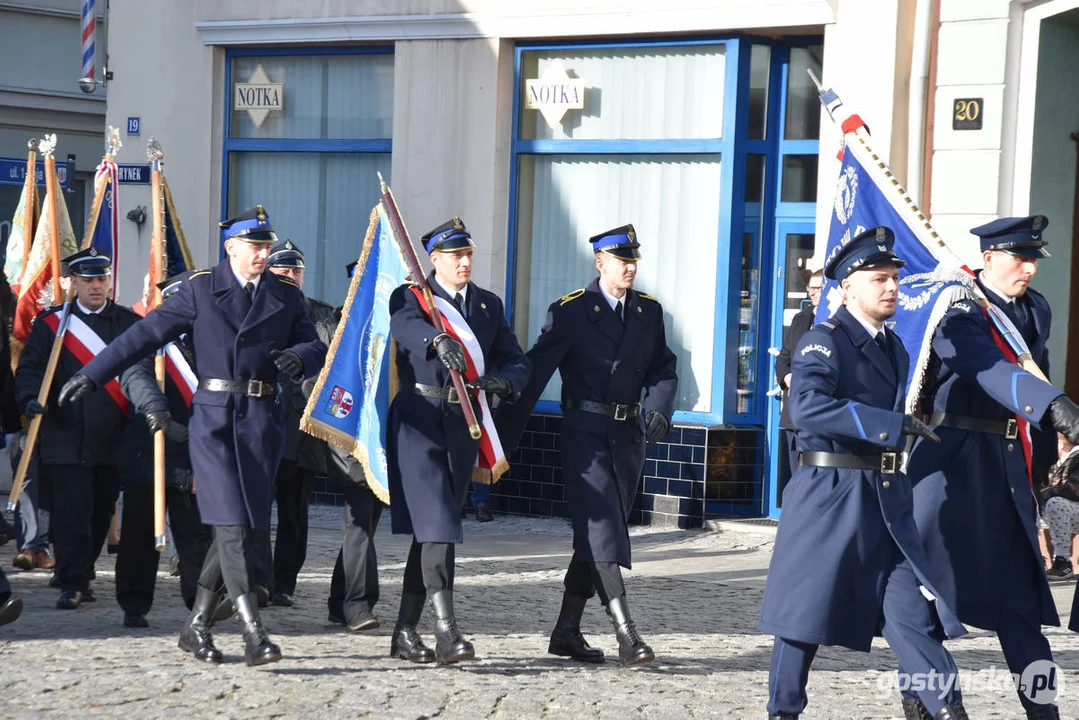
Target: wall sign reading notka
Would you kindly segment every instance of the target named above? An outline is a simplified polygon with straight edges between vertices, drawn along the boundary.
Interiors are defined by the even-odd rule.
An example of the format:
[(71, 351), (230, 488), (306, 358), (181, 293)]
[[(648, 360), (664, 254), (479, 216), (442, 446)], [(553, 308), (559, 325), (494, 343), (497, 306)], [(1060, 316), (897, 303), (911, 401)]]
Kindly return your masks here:
[(235, 83), (234, 110), (241, 111), (246, 111), (256, 127), (260, 127), (271, 111), (281, 111), (283, 107), (283, 83), (271, 83), (262, 66), (258, 64), (248, 83)]
[(549, 64), (540, 78), (526, 80), (526, 95), (525, 108), (538, 110), (552, 129), (559, 125), (566, 112), (571, 109), (584, 109), (584, 81), (570, 77), (561, 61), (555, 60)]

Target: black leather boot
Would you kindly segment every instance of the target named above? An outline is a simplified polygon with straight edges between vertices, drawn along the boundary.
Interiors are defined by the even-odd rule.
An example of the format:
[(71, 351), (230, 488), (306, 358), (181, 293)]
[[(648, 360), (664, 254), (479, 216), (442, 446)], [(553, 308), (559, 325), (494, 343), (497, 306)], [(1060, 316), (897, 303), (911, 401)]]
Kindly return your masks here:
[(604, 655), (602, 651), (590, 646), (580, 631), (580, 624), (588, 598), (577, 596), (565, 591), (563, 598), (560, 614), (550, 638), (548, 652), (555, 655), (569, 657), (575, 660), (592, 663), (604, 663)]
[(619, 645), (619, 658), (623, 665), (639, 664), (653, 661), (655, 657), (653, 651), (641, 638), (630, 615), (625, 594), (617, 598), (611, 599), (607, 607), (607, 612), (614, 626)]
[[(961, 702), (957, 702), (945, 706), (933, 716), (933, 720), (969, 720), (968, 716)], [(928, 718), (929, 715), (923, 704), (924, 717)]]
[(450, 664), (474, 658), (475, 654), (473, 645), (463, 638), (457, 626), (454, 614), (453, 597), (453, 590), (441, 590), (429, 596), (436, 616), (436, 626), (435, 630), (436, 642), (435, 654), (436, 662), (441, 665)]
[(261, 622), (258, 611), (257, 600), (254, 593), (247, 593), (236, 600), (235, 605), (243, 626), (242, 632), (245, 645), (245, 661), (248, 666), (256, 666), (279, 661), (282, 657), (280, 648), (270, 640)]
[[(1030, 720), (1060, 720), (1059, 709), (1057, 705), (1045, 704), (1047, 705), (1036, 705), (1031, 707), (1026, 710), (1026, 717)], [(966, 715), (962, 716), (966, 720)]]
[(928, 710), (919, 698), (902, 697), (902, 706), (905, 720), (933, 720), (933, 717), (929, 714)]
[(425, 645), (416, 629), (426, 600), (425, 596), (406, 592), (402, 596), (398, 619), (391, 637), (390, 656), (418, 663), (429, 663), (435, 661), (435, 654)]
[(193, 653), (196, 659), (208, 662), (218, 663), (222, 662), (223, 655), (214, 645), (211, 633), (211, 629), (214, 623), (213, 614), (218, 605), (219, 594), (199, 586), (193, 603), (192, 614), (187, 624), (181, 632), (178, 643), (179, 648), (187, 652)]

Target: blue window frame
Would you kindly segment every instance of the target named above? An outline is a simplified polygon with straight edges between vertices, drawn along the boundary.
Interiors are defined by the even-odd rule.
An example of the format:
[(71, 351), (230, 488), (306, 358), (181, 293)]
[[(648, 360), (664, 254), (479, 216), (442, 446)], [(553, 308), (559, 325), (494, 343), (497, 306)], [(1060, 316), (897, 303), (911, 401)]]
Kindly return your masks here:
[[(676, 411), (674, 421), (713, 424), (727, 421), (732, 415), (734, 391), (730, 387), (735, 364), (728, 361), (728, 347), (735, 346), (739, 337), (728, 332), (731, 317), (737, 318), (737, 304), (723, 288), (732, 285), (725, 281), (741, 270), (741, 244), (736, 255), (729, 238), (742, 236), (744, 220), (740, 210), (744, 188), (745, 154), (736, 150), (748, 117), (739, 100), (739, 69), (748, 57), (748, 46), (736, 37), (697, 37), (685, 41), (647, 40), (625, 43), (531, 43), (517, 45), (515, 61), (509, 238), (507, 256), (507, 312), (512, 323), (520, 329), (529, 329), (524, 317), (518, 317), (527, 298), (521, 291), (518, 277), (520, 257), (518, 243), (522, 165), (551, 161), (558, 155), (585, 162), (589, 157), (608, 161), (614, 156), (641, 158), (646, 161), (665, 162), (673, 158), (692, 162), (691, 156), (719, 163), (719, 191), (715, 197), (716, 256), (715, 273), (717, 291), (707, 300), (714, 303), (713, 341), (710, 349), (712, 358), (706, 411)], [(691, 48), (696, 46), (722, 46), (725, 57), (722, 86), (723, 104), (720, 136), (670, 139), (530, 139), (522, 137), (522, 69), (524, 54), (534, 51), (622, 51)], [(536, 409), (542, 412), (558, 412), (558, 402), (541, 400)], [(674, 288), (648, 287), (662, 301)], [(659, 238), (645, 238), (641, 240), (646, 256), (649, 242), (658, 244)], [(584, 237), (607, 228), (599, 227), (583, 233)], [(558, 295), (551, 295), (545, 302), (553, 301)], [(561, 292), (568, 292), (575, 288), (565, 287)], [(739, 212), (734, 212), (736, 198)]]
[[(355, 216), (347, 218), (334, 209), (353, 205), (369, 197), (371, 207), (378, 201), (376, 169), (389, 178), (392, 147), (392, 45), (295, 48), (235, 48), (226, 50), (225, 79), (225, 112), (220, 215), (222, 220), (256, 203), (265, 204), (279, 237), (294, 239), (304, 252), (307, 269), (304, 291), (336, 304), (348, 289), (343, 266), (360, 253), (355, 241)], [(270, 119), (279, 124), (259, 129), (233, 110), (234, 74), (237, 65), (250, 65), (258, 58), (279, 66), (270, 82), (284, 82), (284, 111)]]

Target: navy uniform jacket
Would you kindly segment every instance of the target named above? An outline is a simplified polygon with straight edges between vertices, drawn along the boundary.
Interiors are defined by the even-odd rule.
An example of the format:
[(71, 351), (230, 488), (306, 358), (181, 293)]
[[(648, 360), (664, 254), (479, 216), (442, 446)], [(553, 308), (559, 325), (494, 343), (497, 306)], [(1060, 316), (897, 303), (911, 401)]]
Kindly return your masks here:
[[(884, 474), (876, 470), (803, 466), (796, 468), (783, 496), (783, 508), (762, 606), (759, 630), (790, 640), (827, 645), (840, 645), (867, 653), (881, 626), (885, 582), (900, 550), (909, 561), (921, 584), (936, 597), (936, 608), (949, 638), (966, 632), (954, 617), (954, 604), (935, 581), (942, 573), (925, 558), (913, 518), (911, 483), (904, 473)], [(790, 408), (799, 450), (864, 455), (901, 451), (905, 443), (902, 427), (909, 356), (896, 335), (888, 331), (893, 358), (889, 358), (844, 306), (829, 320), (806, 332), (794, 355)]]
[[(964, 623), (994, 631), (1007, 593), (1003, 563), (1028, 562), (1043, 568), (1036, 527), (1036, 505), (1019, 439), (941, 426), (935, 429), (941, 444), (917, 443), (912, 452), (908, 471), (914, 482), (915, 515), (927, 554), (934, 563), (947, 568), (946, 582), (958, 597), (958, 615)], [(935, 331), (932, 341), (933, 356), (926, 388), (927, 397), (933, 397), (932, 412), (949, 412), (987, 420), (1006, 421), (1018, 414), (1035, 425), (1041, 421), (1051, 401), (1062, 392), (1007, 361), (993, 340), (988, 318), (973, 301), (962, 301), (952, 306)], [(1060, 624), (1043, 570), (1038, 575), (1042, 624)], [(1022, 537), (1025, 548), (1012, 547), (1016, 536)]]
[(816, 308), (810, 303), (795, 315), (784, 337), (783, 343), (775, 362), (775, 373), (777, 382), (781, 387), (783, 391), (780, 422), (779, 427), (787, 429), (793, 429), (790, 418), (789, 407), (789, 398), (790, 388), (783, 385), (784, 376), (791, 371), (793, 352), (804, 335), (814, 324)]
[[(566, 497), (574, 532), (574, 549), (580, 559), (589, 562), (615, 562), (627, 568), (631, 567), (628, 521), (643, 468), (645, 450), (644, 417), (651, 409), (672, 417), (677, 387), (676, 357), (666, 344), (662, 305), (655, 299), (631, 289), (624, 296), (624, 327), (600, 291), (597, 278), (584, 290), (571, 293), (550, 305), (545, 325), (528, 355), (534, 365), (531, 378), (519, 401), (500, 410), (500, 426), (505, 426), (511, 446), (515, 446), (533, 408), (556, 369), (561, 372), (563, 421), (560, 441)], [(643, 404), (641, 415), (631, 420), (619, 420), (567, 406), (585, 400), (608, 404)]]
[[(95, 390), (86, 394), (77, 404), (60, 406), (57, 401), (62, 385), (84, 369), (81, 361), (65, 348), (61, 353), (41, 424), (41, 440), (37, 451), (43, 465), (118, 466), (121, 460), (122, 438), (128, 418), (104, 388), (104, 381), (120, 374), (121, 389), (131, 404), (131, 412), (145, 413), (164, 410), (167, 406), (150, 369), (145, 364), (134, 364), (121, 374), (116, 370), (102, 377)], [(21, 410), (38, 397), (55, 334), (41, 318), (61, 312), (63, 306), (56, 306), (42, 312), (35, 320), (19, 360), (15, 378), (16, 403)], [(84, 313), (72, 302), (72, 314), (80, 319), (106, 343), (113, 342), (140, 319), (135, 313), (108, 300), (100, 313)]]
[[(451, 385), (449, 372), (438, 358), (431, 342), (438, 333), (408, 284), (397, 287), (389, 299), (391, 337), (396, 342), (396, 366), (400, 388), (390, 407), (387, 451), (392, 527), (394, 534), (414, 534), (419, 542), (461, 543), (463, 539), (460, 513), (478, 456), (478, 441), (471, 439), (459, 405), (412, 393), (415, 383), (442, 388)], [(500, 298), (470, 282), (467, 293), (467, 322), (483, 350), (486, 373), (507, 379), (516, 394), (526, 383), (531, 367), (507, 323)], [(431, 272), (427, 279), (433, 293), (452, 303)]]
[[(199, 379), (256, 379), (273, 382), (278, 376), (269, 351), (291, 349), (303, 359), (305, 374), (314, 374), (323, 362), (326, 350), (305, 313), (300, 290), (291, 282), (266, 271), (262, 274), (251, 309), (246, 308), (247, 298), (226, 260), (210, 270), (195, 273), (163, 304), (114, 341), (82, 371), (97, 384), (185, 332), (196, 356), (194, 370)], [(258, 529), (268, 528), (273, 478), (282, 453), (284, 434), (284, 410), (279, 397), (252, 398), (240, 394), (199, 389), (194, 395), (189, 430), (190, 454), (196, 483), (199, 510), (204, 523), (214, 525), (244, 525)]]

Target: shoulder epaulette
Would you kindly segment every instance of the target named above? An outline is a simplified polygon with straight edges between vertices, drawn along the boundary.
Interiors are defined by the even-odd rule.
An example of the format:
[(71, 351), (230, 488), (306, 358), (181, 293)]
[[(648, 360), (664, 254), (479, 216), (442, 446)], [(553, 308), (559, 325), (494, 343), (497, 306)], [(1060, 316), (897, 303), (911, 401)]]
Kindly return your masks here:
[(819, 324), (819, 325), (825, 328), (830, 331), (835, 330), (837, 327), (833, 320), (827, 320)]
[(196, 277), (204, 275), (210, 275), (212, 270), (199, 270), (193, 272), (189, 275), (187, 279), (189, 280)]
[(638, 292), (639, 297), (647, 299), (657, 303), (660, 302), (653, 297), (647, 294)]
[(585, 293), (585, 289), (583, 288), (571, 292), (561, 297), (559, 302), (560, 306), (564, 305), (569, 302), (580, 297)]
[(299, 286), (293, 281), (289, 278), (284, 276), (278, 276), (278, 280), (283, 283), (293, 287), (299, 290)]

